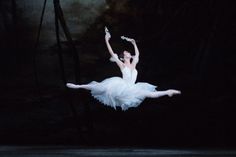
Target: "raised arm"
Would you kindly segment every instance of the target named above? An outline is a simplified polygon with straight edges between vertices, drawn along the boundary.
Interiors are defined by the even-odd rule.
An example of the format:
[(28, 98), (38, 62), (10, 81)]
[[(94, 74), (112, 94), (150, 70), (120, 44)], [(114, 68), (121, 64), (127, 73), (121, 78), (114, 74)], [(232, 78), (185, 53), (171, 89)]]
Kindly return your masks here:
[(136, 40), (132, 40), (131, 43), (133, 44), (135, 52), (135, 57), (134, 55), (132, 63), (135, 67), (137, 63), (138, 63), (139, 59), (139, 50), (135, 41)]
[(120, 61), (117, 55), (117, 54), (114, 53), (110, 44), (109, 41), (111, 37), (111, 36), (106, 26), (105, 29), (105, 42), (109, 52), (111, 56), (113, 61), (115, 61), (120, 68), (121, 69), (122, 69), (124, 65), (122, 61)]

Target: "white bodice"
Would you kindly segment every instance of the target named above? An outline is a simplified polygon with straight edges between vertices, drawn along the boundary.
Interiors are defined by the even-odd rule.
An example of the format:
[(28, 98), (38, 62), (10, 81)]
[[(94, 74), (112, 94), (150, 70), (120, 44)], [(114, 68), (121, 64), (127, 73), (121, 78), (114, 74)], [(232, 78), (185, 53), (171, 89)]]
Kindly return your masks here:
[(129, 83), (135, 84), (137, 77), (138, 72), (137, 71), (136, 69), (132, 69), (125, 66), (121, 71), (122, 73), (122, 78)]

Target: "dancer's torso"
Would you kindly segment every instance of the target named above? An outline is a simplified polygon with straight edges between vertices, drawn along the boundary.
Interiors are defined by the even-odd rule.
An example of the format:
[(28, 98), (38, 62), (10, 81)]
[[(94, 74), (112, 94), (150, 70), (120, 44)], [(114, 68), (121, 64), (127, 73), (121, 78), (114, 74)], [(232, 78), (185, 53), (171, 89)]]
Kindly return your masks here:
[(134, 84), (136, 81), (138, 72), (137, 71), (134, 67), (134, 69), (132, 69), (126, 66), (121, 70), (122, 74), (122, 78), (129, 83), (130, 83)]

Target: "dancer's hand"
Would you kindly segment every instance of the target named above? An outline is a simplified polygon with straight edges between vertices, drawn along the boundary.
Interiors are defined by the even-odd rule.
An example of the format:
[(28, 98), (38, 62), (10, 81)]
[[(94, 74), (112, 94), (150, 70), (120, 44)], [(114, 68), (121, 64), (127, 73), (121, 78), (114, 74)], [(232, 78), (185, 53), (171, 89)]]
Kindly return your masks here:
[(105, 25), (105, 38), (107, 41), (110, 40), (111, 36), (109, 32), (109, 31)]
[(122, 38), (120, 39), (125, 40), (132, 43), (133, 44), (135, 44), (135, 40), (134, 39), (123, 36), (120, 37)]

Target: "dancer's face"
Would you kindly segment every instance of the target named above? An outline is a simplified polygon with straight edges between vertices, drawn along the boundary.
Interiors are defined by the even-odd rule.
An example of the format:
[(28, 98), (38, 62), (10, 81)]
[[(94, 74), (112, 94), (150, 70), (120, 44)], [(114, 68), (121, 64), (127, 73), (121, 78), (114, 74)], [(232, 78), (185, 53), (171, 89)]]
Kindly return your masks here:
[(128, 51), (124, 51), (123, 53), (124, 55), (124, 59), (131, 59), (132, 56), (131, 55)]

